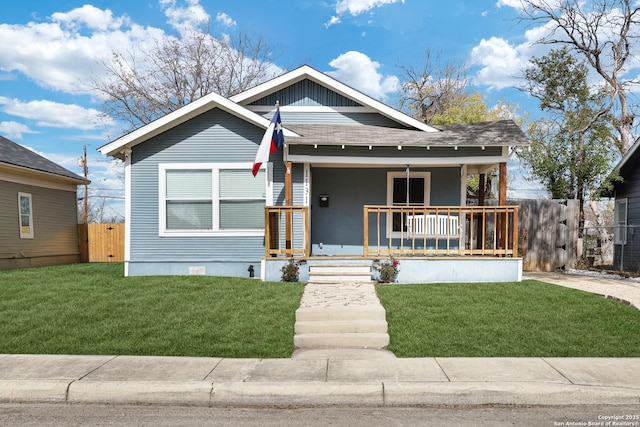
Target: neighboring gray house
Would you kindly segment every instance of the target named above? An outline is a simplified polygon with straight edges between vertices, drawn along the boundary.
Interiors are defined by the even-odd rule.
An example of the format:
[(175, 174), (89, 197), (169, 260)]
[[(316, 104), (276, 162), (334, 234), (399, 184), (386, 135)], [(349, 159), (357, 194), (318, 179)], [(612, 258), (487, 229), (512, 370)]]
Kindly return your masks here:
[[(373, 262), (393, 256), (401, 260), (400, 282), (472, 280), (520, 280), (523, 261), (517, 256), (517, 208), (506, 206), (506, 165), (510, 147), (528, 145), (527, 139), (512, 120), (436, 129), (357, 91), (306, 65), (230, 98), (210, 94), (100, 148), (100, 152), (125, 161), (125, 275), (205, 274), (210, 275), (247, 276), (251, 268), (265, 280), (280, 280), (280, 267), (290, 258), (310, 263), (345, 262)], [(500, 207), (466, 206), (466, 177), (471, 174), (482, 174), (500, 168)], [(281, 114), (286, 147), (274, 153), (255, 178), (250, 173), (257, 150), (278, 103)], [(301, 279), (308, 273), (303, 265)]]
[(5, 138), (0, 135), (0, 269), (5, 269), (75, 263), (80, 261), (77, 220), (77, 185), (88, 183), (89, 181), (29, 150)]
[(638, 165), (640, 161), (640, 140), (639, 138), (623, 157), (616, 167), (619, 171), (622, 181), (614, 183), (613, 190), (605, 196), (615, 197), (614, 226), (614, 255), (613, 266), (618, 269), (636, 272), (640, 270), (640, 169)]

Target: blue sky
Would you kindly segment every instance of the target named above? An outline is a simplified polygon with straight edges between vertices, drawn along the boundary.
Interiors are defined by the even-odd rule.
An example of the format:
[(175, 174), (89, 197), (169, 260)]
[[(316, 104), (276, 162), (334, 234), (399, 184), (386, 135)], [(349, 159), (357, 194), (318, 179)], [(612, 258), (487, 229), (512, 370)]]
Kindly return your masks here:
[(471, 64), (472, 89), (480, 91), (490, 107), (501, 99), (518, 105), (535, 115), (538, 104), (515, 89), (522, 69), (531, 56), (544, 54), (546, 47), (531, 43), (543, 30), (518, 22), (517, 0), (284, 0), (151, 0), (141, 1), (105, 0), (59, 1), (23, 0), (3, 3), (0, 17), (0, 134), (78, 173), (77, 159), (87, 144), (92, 194), (122, 197), (123, 185), (119, 168), (109, 159), (101, 156), (96, 149), (119, 136), (121, 127), (113, 119), (100, 117), (100, 97), (86, 86), (91, 77), (100, 73), (99, 61), (110, 59), (112, 51), (144, 46), (154, 35), (165, 34), (179, 35), (181, 29), (208, 21), (212, 35), (219, 37), (238, 30), (260, 35), (279, 55), (274, 64), (288, 70), (307, 64), (391, 105), (396, 106), (402, 66), (422, 66), (427, 49), (440, 53), (443, 58)]

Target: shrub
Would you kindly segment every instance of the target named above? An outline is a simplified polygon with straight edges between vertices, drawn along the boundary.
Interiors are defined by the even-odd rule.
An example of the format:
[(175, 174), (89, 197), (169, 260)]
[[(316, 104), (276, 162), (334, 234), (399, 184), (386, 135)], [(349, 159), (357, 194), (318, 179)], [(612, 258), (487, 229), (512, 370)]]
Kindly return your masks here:
[(290, 261), (281, 268), (282, 276), (282, 282), (299, 282), (299, 267), (298, 263), (293, 260), (288, 260)]
[(393, 258), (388, 261), (382, 261), (384, 262), (376, 261), (374, 262), (373, 267), (378, 273), (378, 281), (384, 283), (391, 283), (396, 281), (399, 271), (399, 261)]

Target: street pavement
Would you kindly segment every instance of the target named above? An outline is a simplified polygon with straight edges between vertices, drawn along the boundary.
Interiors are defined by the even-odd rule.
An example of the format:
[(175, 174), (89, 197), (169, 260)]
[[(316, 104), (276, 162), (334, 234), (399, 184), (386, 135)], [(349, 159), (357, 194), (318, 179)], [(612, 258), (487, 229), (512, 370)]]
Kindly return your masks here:
[[(120, 356), (31, 355), (0, 354), (0, 402), (49, 402), (72, 403), (146, 404), (209, 406), (314, 406), (330, 405), (353, 406), (463, 405), (543, 405), (640, 404), (640, 358), (397, 358), (389, 351), (372, 349), (352, 350), (298, 350), (290, 359), (246, 359)], [(551, 273), (526, 273), (524, 278), (531, 278), (587, 291), (614, 298), (640, 309), (640, 283), (626, 279), (599, 278)]]

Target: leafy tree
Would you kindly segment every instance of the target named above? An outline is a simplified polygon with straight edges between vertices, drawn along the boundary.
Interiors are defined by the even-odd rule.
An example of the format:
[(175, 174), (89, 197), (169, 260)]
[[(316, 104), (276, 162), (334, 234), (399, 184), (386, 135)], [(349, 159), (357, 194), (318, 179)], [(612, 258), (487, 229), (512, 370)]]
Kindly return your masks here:
[[(403, 74), (403, 82), (400, 100), (400, 109), (407, 109), (414, 118), (434, 126), (473, 123), (508, 119), (512, 119), (520, 126), (524, 125), (525, 117), (518, 114), (519, 106), (502, 101), (492, 108), (487, 108), (485, 101), (480, 93), (468, 90), (467, 66), (451, 61), (442, 61), (439, 55), (427, 50), (423, 67), (401, 67)], [(480, 181), (479, 176), (472, 175), (467, 178), (467, 188), (469, 193), (477, 195), (479, 193)], [(485, 194), (491, 198), (492, 179), (497, 175), (496, 170), (486, 174), (488, 178), (485, 182)]]
[(533, 122), (528, 129), (530, 139), (532, 143), (530, 151), (521, 152), (520, 155), (531, 170), (532, 174), (544, 184), (553, 198), (579, 199), (582, 213), (585, 199), (609, 174), (616, 150), (611, 141), (613, 139), (612, 118), (607, 105), (607, 95), (599, 90), (592, 90), (587, 83), (588, 67), (571, 55), (568, 49), (565, 47), (540, 58), (533, 58), (525, 72), (526, 84), (524, 90), (540, 100), (540, 110), (547, 112), (547, 117)]
[(195, 29), (179, 37), (165, 36), (154, 40), (153, 48), (146, 52), (130, 51), (113, 53), (111, 61), (100, 64), (107, 77), (93, 77), (92, 86), (104, 96), (103, 110), (105, 114), (127, 124), (130, 130), (135, 129), (213, 92), (229, 97), (279, 74), (281, 70), (273, 65), (274, 58), (272, 50), (267, 46), (261, 37), (253, 37), (243, 33), (220, 40), (213, 37), (206, 31)]
[(545, 24), (550, 31), (539, 42), (547, 44), (561, 44), (582, 56), (591, 69), (601, 76), (603, 80), (602, 94), (603, 107), (614, 115), (615, 120), (611, 122), (619, 135), (613, 140), (620, 153), (624, 154), (633, 142), (632, 131), (635, 125), (636, 117), (633, 107), (629, 104), (629, 93), (640, 81), (636, 73), (631, 75), (627, 72), (633, 65), (635, 59), (632, 53), (637, 49), (638, 26), (640, 22), (640, 3), (634, 0), (594, 0), (587, 2), (580, 0), (521, 0), (525, 19)]

